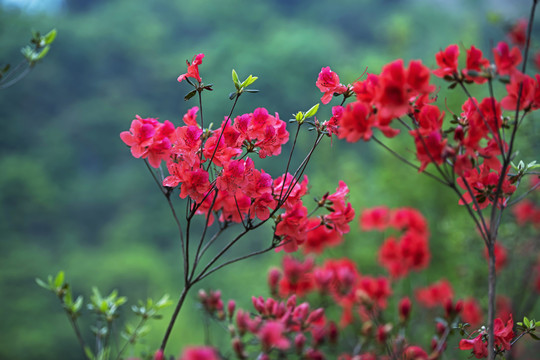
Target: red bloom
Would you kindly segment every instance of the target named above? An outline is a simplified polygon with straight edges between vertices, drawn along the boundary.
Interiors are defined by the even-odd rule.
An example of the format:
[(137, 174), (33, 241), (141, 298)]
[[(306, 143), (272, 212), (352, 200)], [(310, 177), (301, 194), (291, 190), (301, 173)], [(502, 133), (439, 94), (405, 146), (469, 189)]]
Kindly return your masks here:
[(536, 109), (540, 107), (540, 94), (538, 81), (540, 77), (537, 73), (536, 83), (532, 77), (517, 72), (515, 75), (511, 77), (510, 82), (506, 87), (508, 95), (501, 100), (501, 105), (504, 109), (514, 111), (516, 110), (518, 97), (520, 101), (519, 106), (519, 110), (527, 109), (531, 108)]
[(482, 310), (476, 299), (472, 298), (469, 298), (463, 301), (463, 308), (461, 313), (461, 317), (464, 322), (469, 323), (473, 327), (477, 327), (481, 324), (483, 319), (483, 315)]
[(421, 213), (417, 210), (413, 208), (403, 207), (405, 208), (400, 208), (393, 211), (390, 221), (391, 226), (399, 230), (413, 230), (419, 233), (426, 234), (428, 233), (427, 222)]
[(430, 359), (429, 355), (423, 349), (418, 346), (409, 346), (405, 349), (404, 353), (405, 357), (404, 359), (407, 360), (426, 360)]
[(197, 115), (196, 115), (199, 109), (197, 106), (195, 106), (188, 110), (188, 112), (183, 116), (183, 120), (185, 124), (189, 126), (189, 125), (198, 126), (198, 124), (196, 120)]
[(387, 228), (389, 224), (390, 216), (390, 212), (388, 208), (384, 206), (376, 207), (362, 211), (360, 218), (360, 225), (362, 230), (365, 231), (375, 230), (382, 231)]
[(499, 42), (496, 48), (493, 49), (494, 59), (497, 68), (497, 72), (501, 75), (508, 75), (512, 76), (520, 71), (515, 68), (522, 62), (522, 56), (520, 51), (516, 46), (510, 50), (508, 44), (505, 42)]
[(501, 319), (503, 322), (507, 322), (510, 318), (512, 315), (512, 304), (511, 300), (507, 297), (502, 295), (498, 295), (496, 299), (496, 317)]
[(180, 75), (177, 80), (180, 82), (187, 78), (193, 78), (197, 80), (201, 84), (202, 80), (199, 74), (198, 65), (202, 64), (202, 59), (204, 58), (204, 54), (201, 53), (194, 56), (191, 63), (190, 62), (186, 60), (186, 65), (187, 63), (188, 67), (187, 73)]
[(399, 301), (398, 308), (399, 316), (401, 320), (401, 321), (405, 321), (409, 319), (410, 314), (412, 305), (411, 301), (409, 297), (404, 297)]
[[(406, 88), (407, 75), (403, 64), (403, 60), (399, 59), (384, 66), (379, 77), (379, 86), (375, 100), (375, 103), (379, 111), (379, 116), (385, 119), (389, 119), (401, 116), (407, 113), (409, 106), (409, 102), (410, 94), (407, 93)], [(414, 78), (411, 82), (415, 83)], [(420, 84), (423, 83), (421, 79)]]
[(521, 226), (532, 220), (536, 211), (536, 208), (530, 200), (526, 199), (521, 201), (517, 204), (513, 206), (511, 210), (516, 219), (517, 224)]
[(315, 283), (321, 293), (330, 292), (336, 299), (340, 299), (350, 294), (354, 287), (357, 283), (359, 278), (359, 273), (357, 269), (356, 264), (347, 258), (331, 260), (326, 260), (322, 267), (319, 267), (314, 270), (313, 275)]
[(328, 67), (326, 67), (321, 69), (316, 82), (316, 85), (324, 94), (320, 101), (324, 104), (328, 104), (330, 101), (334, 93), (341, 94), (347, 91), (347, 87), (341, 84), (340, 83), (339, 76)]
[(261, 343), (264, 352), (269, 352), (273, 347), (283, 350), (290, 348), (290, 342), (283, 334), (285, 331), (285, 326), (281, 322), (277, 321), (267, 321), (261, 328), (257, 334), (261, 341)]
[(411, 270), (420, 270), (428, 265), (430, 257), (428, 246), (427, 236), (413, 231), (408, 231), (397, 241), (391, 237), (386, 239), (379, 252), (379, 260), (383, 266), (387, 269), (392, 277), (400, 277), (404, 276)]
[(324, 216), (324, 220), (336, 230), (340, 234), (348, 233), (350, 229), (348, 223), (354, 220), (355, 212), (350, 203), (346, 203), (346, 197), (349, 193), (349, 189), (345, 182), (340, 180), (336, 192), (327, 196), (325, 200), (331, 211), (330, 214)]
[(303, 248), (304, 253), (314, 253), (319, 254), (323, 252), (326, 247), (335, 246), (341, 243), (343, 236), (334, 229), (330, 229), (325, 225), (321, 224), (320, 220), (316, 218), (309, 220), (308, 224), (308, 228), (307, 237), (305, 242)]
[(446, 156), (446, 149), (447, 139), (443, 139), (441, 132), (438, 129), (425, 136), (420, 135), (418, 130), (413, 130), (409, 133), (414, 136), (416, 151), (416, 155), (421, 164), (421, 165), (418, 171), (421, 172), (426, 168), (428, 164), (433, 162), (439, 165), (443, 162)]
[(368, 142), (372, 135), (372, 127), (375, 120), (367, 106), (360, 102), (356, 101), (347, 105), (342, 116), (338, 121), (339, 126), (338, 137), (340, 139), (346, 138), (347, 142), (355, 142), (361, 139)]
[(424, 306), (430, 308), (439, 305), (443, 306), (447, 301), (452, 299), (453, 295), (453, 291), (451, 285), (447, 280), (444, 279), (425, 288), (418, 288), (415, 292), (416, 297), (419, 302)]
[(312, 274), (311, 274), (313, 267), (313, 259), (309, 258), (302, 262), (289, 256), (284, 256), (282, 262), (283, 272), (283, 276), (279, 282), (280, 293), (282, 297), (294, 294), (301, 296), (312, 290), (314, 286)]
[(459, 46), (455, 45), (450, 45), (443, 51), (438, 52), (436, 55), (436, 61), (439, 68), (433, 71), (433, 74), (438, 77), (453, 76), (458, 73), (458, 66)]
[[(483, 209), (492, 203), (495, 195), (495, 191), (501, 175), (499, 174), (500, 168), (493, 172), (489, 166), (484, 163), (477, 168), (470, 171), (466, 171), (463, 176), (457, 179), (458, 185), (467, 192), (463, 194), (463, 200), (459, 200), (459, 204), (469, 203), (473, 202), (472, 197), (474, 195), (478, 204), (480, 209)], [(507, 197), (511, 195), (516, 190), (515, 186), (511, 184), (507, 177), (504, 174), (505, 178), (502, 185), (501, 193), (498, 200), (498, 206), (505, 203)], [(472, 206), (476, 209), (476, 205)], [(469, 188), (466, 187), (468, 183)], [(473, 194), (468, 191), (471, 190)]]
[(358, 298), (363, 302), (369, 302), (376, 306), (377, 308), (382, 309), (386, 308), (387, 304), (387, 298), (391, 295), (392, 291), (390, 287), (390, 283), (388, 279), (384, 277), (380, 277), (362, 276), (359, 281), (355, 293)]
[(219, 358), (214, 349), (210, 347), (189, 347), (185, 348), (179, 360), (218, 360)]
[(478, 359), (484, 358), (488, 356), (487, 343), (483, 343), (483, 332), (471, 340), (469, 339), (464, 339), (460, 340), (459, 347), (460, 350), (473, 350), (472, 354)]
[(463, 71), (464, 76), (468, 80), (473, 81), (478, 84), (481, 84), (487, 81), (488, 78), (477, 75), (473, 75), (469, 74), (469, 71), (480, 73), (490, 65), (489, 60), (483, 57), (482, 51), (471, 45), (471, 48), (467, 50), (466, 67)]
[(510, 30), (508, 34), (508, 38), (509, 37), (511, 42), (516, 45), (522, 47), (525, 45), (527, 36), (527, 32), (526, 34), (528, 22), (526, 19), (519, 19)]
[(407, 72), (407, 83), (410, 88), (414, 94), (420, 93), (421, 94), (426, 94), (430, 93), (435, 90), (435, 86), (429, 83), (431, 73), (430, 69), (422, 64), (421, 60), (411, 60)]

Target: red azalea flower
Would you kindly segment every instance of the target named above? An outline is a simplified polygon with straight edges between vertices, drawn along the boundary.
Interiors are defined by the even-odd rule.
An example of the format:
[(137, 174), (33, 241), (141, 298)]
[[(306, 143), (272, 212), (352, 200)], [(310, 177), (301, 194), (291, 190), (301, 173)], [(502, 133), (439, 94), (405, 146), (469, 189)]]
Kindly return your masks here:
[(454, 44), (449, 46), (443, 51), (441, 51), (436, 54), (436, 61), (439, 68), (433, 71), (433, 74), (438, 77), (453, 76), (458, 73), (458, 67), (459, 47)]
[(201, 53), (194, 56), (191, 63), (190, 62), (186, 60), (186, 65), (187, 63), (188, 67), (187, 73), (180, 75), (177, 80), (180, 82), (187, 78), (193, 78), (197, 80), (201, 84), (202, 80), (199, 74), (198, 64), (199, 65), (200, 65), (205, 55)]
[(406, 114), (409, 108), (409, 101), (410, 95), (407, 91), (406, 85), (407, 77), (406, 71), (403, 65), (403, 59), (399, 59), (384, 66), (379, 77), (379, 86), (377, 91), (377, 95), (375, 99), (375, 103), (379, 112), (379, 116), (386, 119), (391, 119)]
[(521, 226), (532, 220), (534, 216), (536, 209), (534, 203), (527, 199), (524, 199), (517, 204), (513, 206), (511, 210), (516, 219), (517, 224)]
[(321, 224), (321, 220), (317, 218), (309, 219), (308, 225), (308, 229), (306, 241), (303, 245), (303, 250), (304, 254), (311, 253), (321, 254), (326, 247), (332, 247), (340, 244), (343, 238), (341, 234), (334, 229), (329, 228), (325, 225)]
[(320, 101), (324, 104), (328, 104), (330, 101), (334, 93), (341, 94), (347, 91), (347, 87), (341, 84), (340, 83), (339, 76), (328, 67), (324, 67), (319, 74), (316, 83), (316, 85), (324, 94)]
[(381, 206), (363, 210), (360, 217), (360, 225), (362, 230), (365, 231), (375, 230), (382, 231), (388, 227), (390, 218), (390, 212), (388, 208), (384, 206)]
[(459, 350), (473, 350), (472, 354), (478, 359), (484, 358), (488, 356), (487, 343), (483, 341), (484, 334), (481, 333), (473, 339), (464, 339), (460, 340), (459, 345)]
[(453, 295), (453, 291), (451, 285), (447, 280), (444, 279), (425, 288), (418, 288), (415, 292), (416, 297), (419, 302), (424, 306), (429, 308), (434, 307), (439, 305), (443, 306), (447, 301), (452, 299)]
[(372, 135), (372, 127), (375, 120), (368, 107), (359, 101), (357, 101), (347, 105), (342, 116), (338, 121), (339, 128), (338, 133), (338, 138), (341, 139), (345, 138), (349, 142), (355, 142), (361, 139), (368, 142)]
[(220, 360), (214, 349), (210, 347), (189, 347), (185, 348), (179, 360)]
[(313, 277), (311, 273), (314, 265), (313, 258), (307, 258), (304, 263), (289, 256), (284, 256), (282, 262), (283, 276), (279, 282), (280, 294), (282, 297), (294, 294), (301, 296), (312, 290), (314, 286)]
[(469, 298), (463, 301), (463, 308), (461, 313), (461, 317), (464, 322), (469, 323), (472, 327), (476, 328), (481, 324), (483, 319), (483, 315), (482, 310), (476, 299), (472, 298)]
[(493, 49), (494, 59), (497, 69), (498, 74), (503, 75), (508, 75), (512, 76), (520, 71), (515, 68), (522, 62), (522, 56), (520, 51), (517, 46), (510, 50), (508, 44), (505, 42), (499, 42), (496, 48)]
[(267, 321), (261, 328), (257, 334), (261, 341), (261, 344), (263, 348), (263, 351), (268, 352), (274, 347), (283, 350), (290, 348), (290, 341), (283, 335), (285, 331), (285, 325), (278, 321)]
[(517, 73), (510, 78), (510, 83), (506, 85), (507, 94), (508, 95), (501, 100), (501, 105), (505, 110), (516, 111), (518, 96), (520, 101), (519, 106), (519, 110), (527, 109), (531, 108), (536, 109), (540, 106), (540, 94), (538, 80), (540, 77), (537, 73), (537, 82), (531, 77), (527, 75), (519, 73)]
[(468, 74), (471, 71), (479, 73), (486, 69), (490, 64), (489, 60), (483, 57), (483, 52), (472, 45), (471, 48), (467, 50), (466, 67), (463, 71), (464, 76), (468, 80), (473, 81), (478, 84), (486, 83), (487, 78), (482, 76)]
[(527, 19), (519, 19), (513, 26), (510, 30), (508, 34), (508, 38), (509, 37), (511, 42), (516, 45), (522, 47), (525, 45), (527, 37), (527, 27), (528, 23)]

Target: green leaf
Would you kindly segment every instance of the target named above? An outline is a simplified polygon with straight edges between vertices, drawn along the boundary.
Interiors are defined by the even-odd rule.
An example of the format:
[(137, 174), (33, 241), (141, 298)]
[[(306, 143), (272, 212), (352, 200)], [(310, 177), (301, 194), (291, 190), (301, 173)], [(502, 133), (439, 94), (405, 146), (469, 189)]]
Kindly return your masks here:
[(192, 98), (196, 94), (197, 90), (193, 90), (189, 92), (189, 93), (185, 95), (184, 100), (187, 101)]
[(44, 37), (45, 44), (48, 45), (52, 43), (55, 39), (57, 34), (57, 30), (56, 29), (52, 29), (51, 31), (47, 33)]
[(314, 116), (317, 112), (319, 108), (319, 103), (318, 103), (312, 107), (306, 112), (305, 117), (305, 118), (309, 118)]
[(38, 278), (35, 279), (35, 280), (38, 286), (39, 286), (48, 290), (51, 290), (50, 286), (42, 280)]
[(61, 288), (64, 282), (64, 272), (62, 271), (60, 271), (57, 275), (54, 281), (54, 284), (55, 288)]
[(49, 45), (48, 45), (43, 48), (43, 49), (36, 58), (36, 61), (40, 60), (46, 56), (49, 51), (50, 47)]
[(261, 90), (253, 89), (248, 89), (244, 90), (245, 92), (252, 93), (256, 93), (260, 91)]
[(530, 326), (530, 322), (528, 318), (526, 317), (524, 317), (523, 320), (523, 322), (528, 329)]
[(74, 313), (78, 313), (80, 310), (83, 304), (83, 298), (82, 296), (78, 296), (75, 302), (72, 307)]
[(170, 298), (168, 294), (166, 294), (162, 296), (160, 300), (159, 299), (155, 305), (157, 309), (162, 309), (169, 306), (173, 304), (173, 302)]
[(237, 74), (235, 70), (233, 68), (232, 70), (232, 79), (235, 85), (236, 89), (239, 89), (240, 87), (240, 82)]
[(540, 338), (538, 336), (533, 333), (529, 333), (529, 334), (532, 338), (536, 340), (540, 340)]
[(86, 355), (89, 360), (95, 360), (95, 357), (91, 349), (87, 346), (84, 349), (84, 351)]
[(250, 76), (245, 80), (244, 81), (240, 86), (242, 87), (240, 88), (245, 88), (252, 84), (253, 83), (259, 78), (257, 77), (253, 77), (252, 75), (248, 75)]

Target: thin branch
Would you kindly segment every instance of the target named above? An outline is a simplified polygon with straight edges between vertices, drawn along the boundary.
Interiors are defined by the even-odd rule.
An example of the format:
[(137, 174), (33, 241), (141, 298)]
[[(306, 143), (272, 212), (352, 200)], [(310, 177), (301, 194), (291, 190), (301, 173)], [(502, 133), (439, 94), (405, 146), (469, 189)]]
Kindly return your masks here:
[[(372, 136), (372, 139), (388, 151), (394, 156), (406, 164), (420, 172), (420, 167), (419, 167), (406, 159), (390, 148), (379, 140), (374, 136)], [(428, 171), (422, 171), (422, 173), (430, 177), (440, 183), (444, 185), (448, 185), (447, 183)]]
[(299, 122), (298, 124), (292, 147), (290, 152), (285, 171), (283, 176), (283, 186), (282, 186), (280, 194), (278, 198), (278, 204), (281, 200), (281, 196), (282, 197), (285, 186), (286, 177), (288, 172), (292, 157), (295, 148), (301, 125)]
[(513, 206), (514, 205), (525, 198), (526, 197), (533, 191), (540, 187), (540, 182), (538, 182), (532, 187), (524, 193), (517, 198), (507, 204), (507, 207)]
[(231, 260), (225, 262), (209, 270), (205, 273), (200, 275), (197, 279), (197, 281), (199, 281), (205, 278), (214, 272), (226, 266), (245, 259), (258, 255), (265, 253), (276, 248), (276, 247), (273, 243), (271, 246), (265, 249), (253, 252), (249, 254), (241, 256)]
[(173, 327), (178, 315), (181, 308), (185, 300), (187, 294), (189, 290), (192, 285), (192, 283), (186, 283), (183, 289), (176, 307), (170, 321), (160, 347), (160, 348), (163, 352), (165, 348), (171, 333)]

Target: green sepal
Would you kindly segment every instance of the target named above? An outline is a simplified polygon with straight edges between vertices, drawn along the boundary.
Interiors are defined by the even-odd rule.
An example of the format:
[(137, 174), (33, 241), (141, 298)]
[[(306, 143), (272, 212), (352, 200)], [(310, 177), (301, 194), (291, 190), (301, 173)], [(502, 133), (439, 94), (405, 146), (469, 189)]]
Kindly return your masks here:
[(197, 90), (196, 89), (191, 91), (185, 95), (184, 100), (187, 101), (193, 97), (197, 92)]

